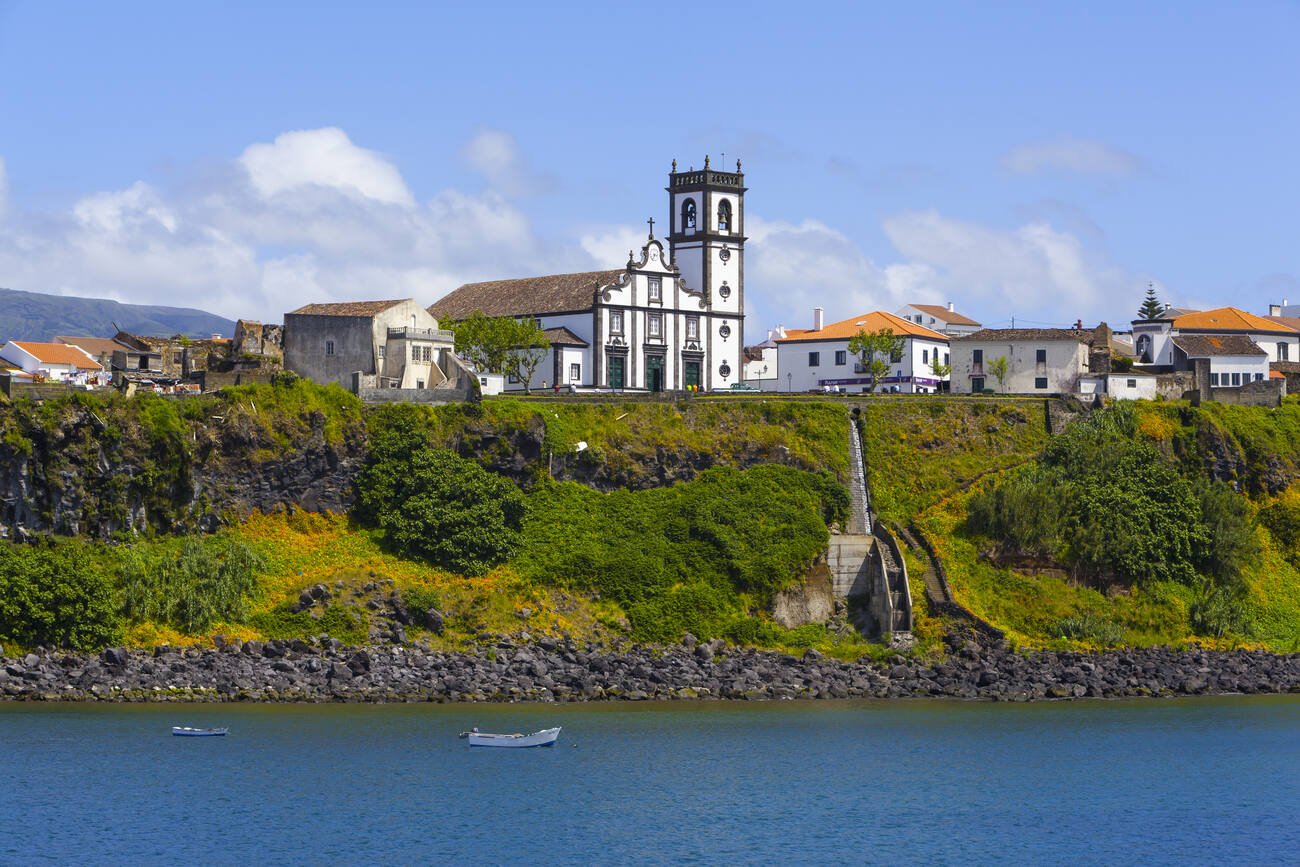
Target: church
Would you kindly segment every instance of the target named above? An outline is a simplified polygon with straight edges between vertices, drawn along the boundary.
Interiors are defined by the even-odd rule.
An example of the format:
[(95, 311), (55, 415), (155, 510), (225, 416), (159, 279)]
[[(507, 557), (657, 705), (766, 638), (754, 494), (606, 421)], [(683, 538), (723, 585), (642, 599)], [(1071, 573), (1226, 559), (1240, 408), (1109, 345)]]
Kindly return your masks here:
[[(487, 316), (532, 317), (545, 329), (552, 345), (529, 386), (535, 389), (557, 385), (618, 391), (722, 390), (741, 380), (744, 308), (744, 176), (738, 159), (735, 172), (714, 170), (706, 156), (703, 168), (678, 172), (675, 159), (669, 174), (667, 246), (654, 234), (654, 219), (638, 256), (631, 252), (623, 269), (491, 281), (462, 285), (428, 309), (438, 321), (460, 320), (477, 312)], [(509, 382), (506, 390), (523, 390), (524, 382)]]

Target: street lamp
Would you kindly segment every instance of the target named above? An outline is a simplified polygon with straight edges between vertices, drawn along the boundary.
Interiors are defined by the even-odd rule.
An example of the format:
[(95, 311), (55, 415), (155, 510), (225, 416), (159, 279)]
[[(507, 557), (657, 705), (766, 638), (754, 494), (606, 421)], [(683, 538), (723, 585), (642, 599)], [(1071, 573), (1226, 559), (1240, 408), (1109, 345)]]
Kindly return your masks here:
[(787, 382), (788, 384), (787, 389), (788, 393), (792, 393), (792, 372), (787, 372)]

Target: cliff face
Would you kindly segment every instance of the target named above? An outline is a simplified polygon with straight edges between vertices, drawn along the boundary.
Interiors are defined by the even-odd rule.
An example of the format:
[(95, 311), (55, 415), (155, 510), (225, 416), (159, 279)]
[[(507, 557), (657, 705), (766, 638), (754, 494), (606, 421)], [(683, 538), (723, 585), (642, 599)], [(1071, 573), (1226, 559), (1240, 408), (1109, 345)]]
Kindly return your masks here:
[(75, 399), (38, 406), (0, 407), (0, 536), (19, 539), (38, 534), (82, 535), (106, 539), (123, 532), (158, 533), (213, 530), (225, 518), (255, 510), (272, 511), (292, 506), (313, 511), (347, 509), (352, 495), (352, 477), (365, 458), (365, 430), (358, 421), (340, 426), (319, 410), (292, 415), (256, 410), (249, 404), (205, 400), (177, 411), (180, 405), (156, 400), (139, 406), (126, 401), (95, 402)]

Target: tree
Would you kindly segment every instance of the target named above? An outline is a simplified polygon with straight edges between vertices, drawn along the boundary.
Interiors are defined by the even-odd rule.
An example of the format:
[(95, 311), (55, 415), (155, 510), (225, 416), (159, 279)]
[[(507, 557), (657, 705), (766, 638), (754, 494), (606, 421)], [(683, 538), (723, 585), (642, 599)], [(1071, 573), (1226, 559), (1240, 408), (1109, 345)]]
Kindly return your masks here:
[(435, 565), (463, 575), (478, 575), (509, 558), (518, 547), (525, 508), (523, 495), (515, 484), (448, 450), (424, 444), (406, 452), (376, 459), (358, 476), (358, 504), (362, 513), (384, 531), (387, 542), (401, 553), (425, 559)]
[(871, 390), (875, 391), (881, 378), (889, 372), (891, 361), (900, 360), (905, 344), (904, 337), (895, 335), (891, 329), (886, 328), (871, 332), (860, 330), (849, 340), (848, 351), (859, 357), (865, 370), (871, 377)]
[(1005, 392), (1005, 382), (1009, 373), (1009, 367), (1007, 357), (1000, 356), (991, 360), (987, 365), (989, 373), (993, 375), (998, 381), (1000, 389)]
[(456, 353), (471, 363), (479, 372), (506, 375), (509, 369), (510, 357), (516, 335), (515, 321), (508, 317), (487, 317), (480, 313), (474, 313), (465, 319), (447, 324), (454, 334)]
[(530, 392), (530, 384), (537, 368), (544, 359), (552, 344), (537, 320), (530, 317), (514, 323), (514, 336), (509, 358), (512, 373), (523, 383), (526, 392)]
[(1159, 318), (1164, 312), (1164, 306), (1158, 299), (1153, 284), (1149, 284), (1145, 298), (1139, 308), (1138, 313), (1140, 319), (1149, 320)]
[(46, 547), (27, 546), (9, 542), (0, 542), (0, 637), (12, 640), (24, 647), (48, 646), (84, 650), (96, 650), (114, 643), (121, 638), (121, 623), (117, 615), (114, 589), (108, 576), (93, 562), (84, 545), (72, 542)]
[(942, 381), (948, 378), (951, 373), (951, 365), (940, 361), (940, 357), (937, 349), (934, 353), (933, 359), (930, 363), (931, 370), (935, 378)]

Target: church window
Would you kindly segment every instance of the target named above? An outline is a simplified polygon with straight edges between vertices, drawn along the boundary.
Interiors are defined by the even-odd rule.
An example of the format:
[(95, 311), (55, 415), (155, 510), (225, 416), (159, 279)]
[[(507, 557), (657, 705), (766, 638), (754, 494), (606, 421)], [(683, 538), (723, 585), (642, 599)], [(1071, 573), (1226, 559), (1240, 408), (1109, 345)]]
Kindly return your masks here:
[(693, 231), (696, 229), (697, 217), (696, 205), (693, 199), (686, 199), (682, 206), (682, 222), (684, 231)]
[(335, 342), (332, 340), (325, 340), (325, 356), (331, 356), (335, 355)]
[(699, 318), (693, 316), (686, 319), (686, 336), (688, 340), (697, 340), (699, 336)]
[(662, 318), (661, 314), (650, 314), (648, 318), (648, 327), (647, 332), (649, 337), (653, 339), (658, 339), (662, 337)]
[(662, 282), (660, 277), (652, 277), (648, 279), (648, 297), (650, 302), (662, 302)]
[(612, 335), (623, 335), (623, 313), (620, 311), (611, 311), (610, 316), (610, 331)]
[(732, 209), (729, 201), (724, 199), (719, 203), (718, 214), (718, 230), (724, 232), (729, 232), (732, 220)]

